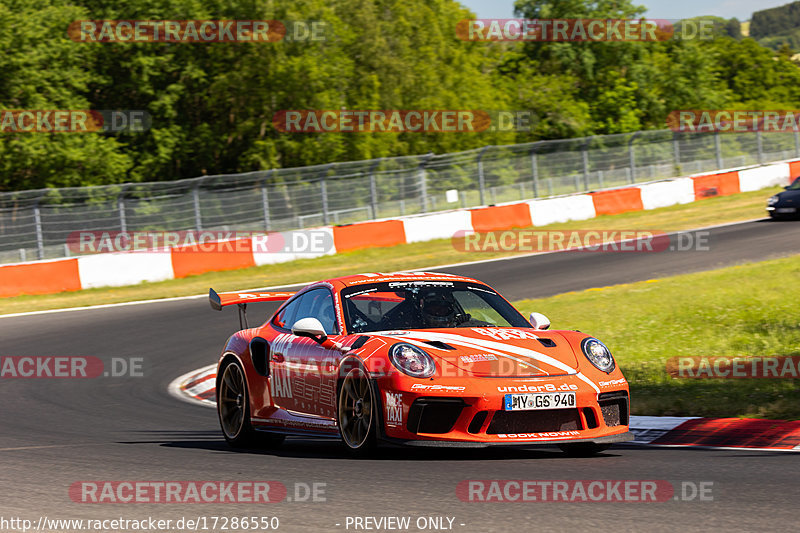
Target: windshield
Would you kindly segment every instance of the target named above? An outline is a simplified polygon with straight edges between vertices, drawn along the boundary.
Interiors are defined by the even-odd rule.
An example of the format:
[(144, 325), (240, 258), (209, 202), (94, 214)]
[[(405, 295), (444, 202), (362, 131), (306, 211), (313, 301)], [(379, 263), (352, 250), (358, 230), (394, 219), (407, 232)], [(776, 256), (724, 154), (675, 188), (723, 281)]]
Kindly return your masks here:
[(468, 327), (514, 327), (531, 328), (530, 323), (515, 309), (494, 291), (486, 286), (476, 283), (441, 281), (398, 281), (362, 285), (346, 288), (341, 292), (347, 328), (350, 333), (357, 333), (392, 330)]
[(800, 190), (800, 177), (796, 179), (795, 180), (789, 187), (787, 187), (787, 190)]

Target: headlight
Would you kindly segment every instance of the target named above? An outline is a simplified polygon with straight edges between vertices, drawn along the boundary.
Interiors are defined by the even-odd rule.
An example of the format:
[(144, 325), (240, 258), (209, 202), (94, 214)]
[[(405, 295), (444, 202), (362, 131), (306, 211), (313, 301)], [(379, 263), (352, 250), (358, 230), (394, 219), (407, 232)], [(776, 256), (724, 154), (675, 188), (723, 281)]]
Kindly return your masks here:
[(389, 355), (390, 359), (393, 365), (404, 373), (412, 377), (419, 378), (427, 378), (433, 375), (436, 369), (435, 364), (431, 356), (418, 347), (405, 343), (397, 343), (390, 348)]
[(767, 205), (771, 205), (770, 206), (775, 204), (778, 203), (779, 199), (780, 198), (776, 195), (771, 197), (770, 197), (767, 202)]
[(615, 367), (615, 361), (609, 349), (601, 342), (597, 339), (593, 338), (587, 338), (582, 341), (581, 348), (586, 357), (595, 367), (604, 372), (609, 373), (613, 371)]

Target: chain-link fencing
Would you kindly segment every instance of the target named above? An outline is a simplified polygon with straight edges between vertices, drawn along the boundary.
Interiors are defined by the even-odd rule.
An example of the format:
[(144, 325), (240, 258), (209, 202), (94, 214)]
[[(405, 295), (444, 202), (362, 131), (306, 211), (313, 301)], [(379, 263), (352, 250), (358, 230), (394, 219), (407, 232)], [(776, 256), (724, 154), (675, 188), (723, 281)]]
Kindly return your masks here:
[(464, 152), (399, 157), (203, 177), (172, 181), (0, 193), (0, 263), (69, 256), (68, 237), (78, 231), (126, 231), (131, 232), (197, 230), (232, 231), (279, 231), (476, 206), (595, 190), (716, 170), (800, 157), (799, 133), (682, 133), (660, 130), (502, 146), (488, 146)]

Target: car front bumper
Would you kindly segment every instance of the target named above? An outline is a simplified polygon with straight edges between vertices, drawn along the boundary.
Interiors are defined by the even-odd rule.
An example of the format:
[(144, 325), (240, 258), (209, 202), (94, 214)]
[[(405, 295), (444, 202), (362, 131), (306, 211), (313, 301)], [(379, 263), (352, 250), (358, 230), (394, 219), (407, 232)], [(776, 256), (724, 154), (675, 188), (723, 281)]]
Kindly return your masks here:
[[(603, 443), (622, 442), (632, 439), (629, 429), (629, 395), (626, 381), (611, 390), (598, 392), (575, 375), (553, 378), (518, 380), (505, 380), (494, 378), (461, 381), (459, 385), (442, 381), (435, 384), (410, 385), (392, 380), (377, 380), (375, 385), (379, 404), (381, 438), (406, 444), (439, 446), (457, 443), (476, 446), (491, 445), (550, 444), (585, 442)], [(504, 410), (505, 388), (497, 385), (508, 382), (522, 384), (571, 388), (576, 394), (576, 408), (511, 411)]]

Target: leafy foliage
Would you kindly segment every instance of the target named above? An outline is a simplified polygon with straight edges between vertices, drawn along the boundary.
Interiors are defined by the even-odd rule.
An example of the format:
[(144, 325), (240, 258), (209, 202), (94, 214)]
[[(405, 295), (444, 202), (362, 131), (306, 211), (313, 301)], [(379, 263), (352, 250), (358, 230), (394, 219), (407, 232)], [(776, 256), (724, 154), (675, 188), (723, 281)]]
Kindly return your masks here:
[[(785, 53), (777, 54), (749, 39), (739, 40), (738, 21), (716, 20), (714, 41), (544, 43), (464, 42), (455, 35), (456, 22), (475, 17), (454, 0), (298, 0), (287, 2), (240, 0), (142, 0), (135, 2), (96, 0), (0, 0), (0, 109), (141, 109), (152, 115), (152, 128), (145, 133), (87, 134), (0, 133), (0, 190), (178, 179), (198, 176), (411, 154), (456, 151), (487, 145), (664, 128), (666, 115), (674, 109), (762, 106), (795, 107), (800, 71)], [(489, 131), (477, 133), (281, 133), (271, 123), (276, 111), (294, 109), (466, 109), (531, 111), (533, 118), (531, 131)], [(261, 19), (286, 21), (293, 37), (293, 22), (320, 21), (324, 26), (324, 41), (288, 39), (274, 43), (201, 44), (137, 43), (100, 44), (72, 42), (65, 33), (70, 22), (83, 19)], [(625, 0), (517, 0), (516, 13), (527, 18), (637, 18), (645, 9)]]

